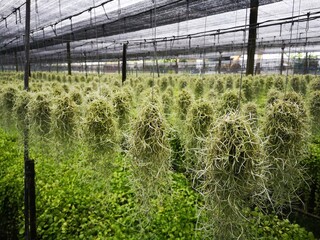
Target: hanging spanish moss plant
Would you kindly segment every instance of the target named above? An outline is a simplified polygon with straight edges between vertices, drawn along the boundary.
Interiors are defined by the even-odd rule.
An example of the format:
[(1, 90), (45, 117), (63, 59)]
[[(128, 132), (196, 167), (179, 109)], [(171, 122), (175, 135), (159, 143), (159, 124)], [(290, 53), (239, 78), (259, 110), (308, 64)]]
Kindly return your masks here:
[(318, 134), (320, 133), (320, 91), (315, 91), (311, 93), (309, 104), (310, 113), (311, 117), (312, 125), (312, 129), (313, 133)]
[(320, 91), (320, 78), (314, 78), (310, 83), (310, 87), (311, 91)]
[(117, 138), (116, 123), (113, 116), (114, 116), (113, 108), (109, 105), (107, 99), (101, 98), (96, 98), (90, 103), (88, 105), (85, 117), (85, 122), (84, 131), (87, 143), (94, 150), (99, 151), (103, 151), (109, 153), (113, 153), (116, 149)]
[(257, 128), (258, 122), (258, 109), (257, 105), (253, 102), (248, 102), (243, 106), (243, 110), (242, 110), (245, 117), (251, 124), (253, 129)]
[(268, 155), (267, 158), (270, 165), (270, 173), (268, 187), (271, 191), (271, 198), (275, 209), (280, 211), (283, 206), (290, 205), (297, 197), (297, 189), (300, 187), (304, 180), (304, 172), (301, 166), (301, 162), (306, 152), (306, 146), (308, 134), (307, 129), (307, 124), (305, 110), (303, 104), (289, 99), (278, 99), (268, 106), (263, 132), (266, 139), (265, 146), (265, 150)]
[(30, 93), (26, 91), (21, 91), (17, 96), (15, 104), (13, 109), (15, 113), (15, 114), (17, 125), (19, 129), (23, 129), (26, 124), (28, 124), (28, 120), (27, 122), (28, 116), (28, 106), (31, 99), (31, 97)]
[(307, 91), (307, 86), (308, 84), (306, 79), (305, 78), (301, 78), (300, 81), (300, 92), (302, 95), (306, 95)]
[(181, 120), (185, 120), (187, 113), (192, 102), (192, 96), (187, 90), (183, 89), (178, 95), (177, 102), (179, 116)]
[(171, 113), (171, 109), (174, 102), (173, 103), (173, 99), (171, 95), (166, 91), (162, 96), (162, 103), (164, 111), (165, 114), (169, 114)]
[(274, 85), (275, 89), (280, 90), (278, 91), (283, 91), (285, 87), (283, 78), (279, 76), (280, 77), (276, 77), (274, 81)]
[(265, 84), (265, 88), (267, 92), (274, 86), (274, 78), (272, 76), (268, 76), (270, 77), (267, 77)]
[(246, 119), (237, 112), (231, 112), (223, 116), (216, 121), (206, 141), (206, 145), (203, 159), (205, 167), (198, 175), (203, 179), (200, 190), (204, 197), (204, 206), (202, 211), (205, 215), (203, 222), (206, 238), (222, 240), (229, 239), (251, 239), (245, 235), (247, 229), (243, 229), (243, 224), (246, 220), (242, 213), (242, 209), (253, 206), (260, 206), (267, 196), (267, 191), (265, 187), (265, 175), (266, 167), (264, 161), (264, 154), (261, 148), (262, 142), (258, 135), (252, 130), (251, 125)]
[(204, 92), (204, 80), (200, 78), (199, 78), (195, 81), (194, 85), (196, 86), (194, 86), (195, 98), (197, 99), (203, 96)]
[(259, 96), (263, 88), (263, 81), (261, 81), (261, 78), (259, 78), (255, 77), (254, 79), (253, 77), (252, 84), (253, 96)]
[(75, 136), (76, 131), (77, 127), (76, 126), (77, 122), (79, 122), (78, 115), (79, 117), (79, 110), (77, 107), (76, 103), (67, 95), (63, 95), (56, 99), (55, 99), (52, 110), (53, 122), (53, 128), (55, 135), (58, 139), (60, 141), (68, 141), (73, 137)]
[(112, 100), (114, 109), (115, 111), (116, 118), (118, 119), (118, 122), (119, 128), (125, 129), (127, 123), (128, 123), (130, 109), (131, 97), (126, 91), (120, 91), (116, 93), (115, 93)]
[(166, 77), (162, 77), (164, 78), (160, 79), (160, 90), (163, 92), (167, 89), (168, 85), (168, 79)]
[(200, 169), (201, 148), (202, 150), (204, 146), (204, 141), (208, 134), (210, 127), (213, 122), (213, 117), (214, 113), (213, 108), (210, 102), (200, 100), (192, 104), (187, 116), (187, 122), (186, 120), (187, 125), (185, 137), (186, 153), (187, 151), (186, 158), (185, 167), (190, 174), (191, 172), (191, 177), (194, 177), (194, 173)]
[(48, 93), (45, 93), (41, 92), (32, 96), (31, 100), (29, 104), (30, 123), (32, 127), (35, 131), (37, 133), (44, 136), (48, 134), (50, 130), (51, 118), (51, 102)]
[(267, 106), (269, 106), (273, 104), (274, 102), (280, 98), (281, 98), (282, 94), (281, 92), (275, 89), (271, 89), (268, 93), (267, 96)]
[(129, 141), (130, 145), (128, 152), (128, 154), (132, 168), (132, 174), (131, 179), (136, 192), (136, 194), (142, 206), (141, 210), (147, 215), (150, 208), (150, 203), (151, 199), (161, 197), (161, 192), (170, 186), (171, 178), (171, 161), (170, 157), (171, 153), (168, 137), (168, 128), (162, 113), (158, 102), (153, 99), (148, 99), (139, 112), (136, 119), (133, 124), (131, 132), (131, 137)]
[(215, 89), (210, 89), (208, 93), (207, 94), (207, 99), (210, 101), (215, 101), (217, 96), (216, 95), (215, 91), (213, 90)]
[(298, 92), (300, 91), (300, 81), (299, 77), (295, 76), (291, 78), (291, 86), (293, 90), (293, 91)]
[(244, 78), (242, 84), (242, 89), (245, 100), (250, 101), (252, 101), (253, 97), (253, 90), (252, 79)]
[(188, 84), (186, 80), (185, 79), (181, 79), (179, 82), (179, 86), (180, 90), (181, 90), (187, 87)]
[(222, 80), (220, 79), (222, 78), (217, 78), (219, 79), (216, 79), (215, 83), (214, 88), (216, 92), (216, 93), (221, 94), (224, 92), (224, 84)]
[(230, 90), (233, 89), (233, 80), (232, 76), (227, 76), (226, 79), (226, 89)]
[(218, 112), (220, 116), (221, 116), (230, 112), (236, 111), (239, 107), (239, 93), (236, 91), (227, 91), (222, 95), (218, 108)]
[(17, 89), (12, 87), (7, 87), (3, 89), (1, 99), (1, 104), (4, 110), (8, 112), (9, 113), (11, 112), (13, 108), (15, 103), (16, 97), (18, 93)]
[(83, 101), (83, 98), (81, 94), (78, 90), (75, 89), (71, 91), (70, 96), (73, 101), (78, 105), (81, 105)]
[(174, 96), (174, 92), (172, 87), (170, 86), (166, 89), (165, 93), (172, 97)]

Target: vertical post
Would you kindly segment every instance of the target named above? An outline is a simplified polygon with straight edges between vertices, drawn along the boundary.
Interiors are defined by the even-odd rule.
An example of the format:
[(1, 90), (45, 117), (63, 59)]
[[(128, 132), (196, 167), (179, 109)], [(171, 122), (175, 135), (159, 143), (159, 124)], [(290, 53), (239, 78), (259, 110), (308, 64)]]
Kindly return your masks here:
[(15, 64), (16, 72), (20, 71), (19, 70), (18, 63), (17, 51), (15, 51), (14, 54), (15, 60)]
[(144, 74), (145, 68), (145, 57), (143, 57), (142, 62), (142, 71)]
[(251, 0), (250, 5), (250, 17), (249, 36), (247, 52), (247, 66), (246, 75), (253, 75), (254, 73), (254, 66), (255, 56), (256, 44), (257, 26), (258, 12), (259, 0)]
[(304, 64), (304, 74), (308, 74), (308, 52), (306, 52), (306, 54)]
[[(32, 240), (36, 239), (36, 216), (35, 193), (35, 178), (34, 161), (29, 158), (29, 124), (27, 120), (24, 129), (24, 175), (24, 192), (25, 214), (25, 240)], [(31, 2), (30, 0), (26, 0), (26, 11), (25, 34), (25, 58), (24, 81), (24, 90), (27, 91), (29, 90), (30, 60), (30, 8)]]
[(120, 76), (120, 58), (118, 58), (118, 73)]
[(126, 80), (127, 74), (127, 44), (123, 44), (123, 48), (122, 63), (122, 86)]
[(154, 56), (156, 63), (157, 76), (160, 77), (159, 63), (158, 62), (157, 51), (156, 42), (153, 42), (154, 48)]
[(222, 52), (219, 52), (220, 56), (219, 54), (218, 67), (218, 73), (220, 74), (221, 73), (222, 59)]
[(71, 68), (71, 52), (70, 43), (68, 40), (67, 45), (67, 59), (68, 71), (68, 75), (72, 75)]
[(206, 62), (205, 55), (204, 53), (203, 61), (202, 70), (202, 74), (205, 74), (206, 70)]
[(284, 67), (284, 51), (285, 47), (284, 43), (282, 47), (281, 50), (282, 48), (281, 56), (280, 71), (280, 75), (284, 74), (283, 73)]

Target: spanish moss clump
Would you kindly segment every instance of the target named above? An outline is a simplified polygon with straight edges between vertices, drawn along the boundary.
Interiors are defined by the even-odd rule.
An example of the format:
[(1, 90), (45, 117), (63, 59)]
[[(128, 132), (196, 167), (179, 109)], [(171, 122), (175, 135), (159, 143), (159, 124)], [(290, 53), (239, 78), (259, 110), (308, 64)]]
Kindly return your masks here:
[(183, 120), (185, 119), (190, 106), (192, 102), (192, 95), (187, 91), (183, 89), (178, 95), (177, 103), (178, 107), (178, 112), (181, 120)]
[(188, 84), (186, 80), (185, 79), (181, 79), (179, 83), (180, 90), (181, 90), (187, 87)]
[(312, 129), (314, 133), (319, 133), (320, 131), (320, 91), (315, 91), (311, 93), (309, 105), (310, 112), (312, 123)]
[(222, 96), (222, 98), (218, 107), (218, 113), (221, 115), (227, 114), (227, 113), (235, 111), (239, 108), (239, 99), (238, 92), (236, 91), (226, 91)]
[(320, 91), (320, 78), (316, 78), (310, 82), (310, 87), (311, 91)]
[(307, 84), (308, 84), (306, 79), (305, 78), (301, 78), (300, 81), (300, 92), (302, 95), (306, 95), (307, 91)]
[(224, 86), (223, 81), (219, 78), (218, 78), (215, 83), (214, 88), (216, 92), (216, 93), (221, 94), (224, 92)]
[(203, 79), (200, 79), (200, 78), (196, 80), (195, 83), (194, 92), (195, 90), (195, 96), (197, 99), (201, 97), (202, 95), (203, 97), (204, 89), (204, 83)]
[(117, 134), (116, 131), (116, 123), (114, 120), (113, 115), (114, 115), (112, 107), (109, 105), (107, 100), (103, 98), (97, 98), (90, 103), (89, 102), (88, 108), (86, 112), (84, 130), (86, 138), (87, 144), (95, 150), (102, 151), (102, 150), (109, 153), (113, 153), (115, 150)]
[(186, 141), (187, 150), (186, 169), (191, 173), (194, 171), (199, 170), (199, 165), (198, 163), (201, 156), (198, 150), (203, 148), (205, 138), (207, 137), (209, 129), (213, 121), (213, 117), (214, 113), (211, 103), (201, 100), (194, 103), (191, 107), (187, 117), (187, 126), (186, 130), (187, 130), (186, 138), (185, 143)]
[(160, 90), (163, 92), (167, 89), (168, 85), (168, 79), (165, 77), (161, 79), (160, 82)]
[(274, 85), (274, 80), (272, 76), (269, 76), (266, 80), (265, 86), (267, 93)]
[(253, 98), (253, 90), (252, 79), (244, 78), (243, 81), (242, 85), (242, 89), (244, 96), (247, 101), (251, 101)]
[(137, 96), (138, 96), (144, 91), (144, 87), (142, 83), (138, 83), (140, 84), (137, 84), (135, 91)]
[(173, 97), (174, 96), (174, 92), (172, 87), (170, 86), (166, 89), (165, 94), (166, 92), (169, 96)]
[(203, 211), (206, 215), (204, 225), (208, 239), (251, 239), (245, 235), (246, 229), (243, 229), (243, 224), (246, 220), (241, 211), (245, 208), (253, 206), (261, 206), (260, 204), (266, 196), (265, 179), (265, 166), (263, 160), (262, 142), (258, 135), (253, 131), (249, 122), (237, 112), (232, 112), (221, 117), (214, 125), (206, 141), (206, 146), (203, 159), (205, 166), (204, 170), (199, 172), (199, 176), (203, 176), (203, 180), (201, 188), (204, 198), (204, 207)]
[(294, 92), (289, 92), (284, 95), (283, 98), (284, 101), (288, 101), (294, 104), (297, 104), (300, 110), (304, 112), (301, 112), (302, 115), (306, 115), (306, 110), (304, 106), (304, 103), (302, 97), (299, 93), (292, 91)]
[(30, 118), (30, 122), (33, 127), (38, 134), (44, 134), (44, 135), (48, 134), (50, 130), (51, 116), (51, 102), (49, 97), (47, 93), (36, 93), (31, 99), (29, 109)]
[(142, 211), (148, 211), (150, 204), (150, 199), (153, 197), (157, 197), (161, 196), (160, 193), (170, 185), (171, 173), (170, 169), (171, 165), (170, 157), (171, 153), (168, 137), (168, 128), (158, 103), (154, 100), (149, 100), (140, 111), (132, 127), (132, 135), (130, 139), (130, 147), (127, 155), (130, 157), (132, 169), (132, 180), (138, 196), (143, 206)]
[(297, 190), (303, 182), (303, 174), (304, 172), (301, 166), (301, 161), (303, 158), (306, 150), (307, 126), (305, 111), (303, 105), (297, 104), (291, 101), (279, 99), (270, 105), (267, 111), (265, 123), (263, 129), (264, 135), (266, 139), (265, 150), (268, 155), (267, 158), (270, 165), (270, 173), (268, 187), (271, 191), (271, 198), (275, 208), (279, 210), (286, 204), (290, 205), (297, 196)]
[(77, 105), (81, 105), (83, 101), (83, 97), (82, 96), (78, 90), (73, 90), (70, 94), (70, 96), (73, 102), (74, 101)]
[(285, 86), (284, 87), (284, 83), (283, 78), (279, 77), (276, 77), (274, 83), (275, 90), (276, 89), (280, 91), (283, 91)]
[(271, 105), (282, 96), (282, 93), (279, 91), (275, 89), (272, 89), (268, 92), (267, 97), (267, 106)]
[(215, 78), (214, 77), (210, 77), (208, 80), (208, 85), (209, 89), (213, 89), (215, 84)]
[(1, 98), (1, 105), (3, 106), (4, 110), (8, 111), (8, 113), (12, 111), (13, 108), (15, 103), (16, 97), (18, 93), (17, 89), (12, 87), (8, 87), (3, 90)]
[(173, 99), (171, 95), (166, 91), (162, 96), (162, 101), (163, 109), (165, 114), (169, 114), (171, 113), (171, 109), (173, 104)]
[(217, 97), (215, 91), (212, 89), (211, 88), (207, 94), (207, 99), (211, 101), (214, 101), (216, 98)]
[(52, 113), (54, 121), (53, 128), (56, 135), (59, 139), (60, 140), (69, 140), (70, 137), (74, 136), (75, 131), (76, 129), (77, 117), (79, 114), (77, 106), (73, 100), (67, 95), (62, 95), (62, 96), (56, 99), (53, 106)]
[(30, 93), (26, 91), (21, 91), (17, 96), (15, 104), (13, 110), (14, 111), (17, 122), (18, 128), (21, 129), (28, 123), (27, 118), (28, 120), (28, 106), (31, 99)]
[(233, 89), (233, 80), (232, 76), (228, 76), (226, 79), (226, 89), (230, 89), (229, 90)]
[(120, 91), (116, 93), (115, 94), (112, 101), (116, 117), (118, 119), (119, 127), (121, 128), (125, 128), (129, 118), (130, 106), (131, 100), (131, 96), (124, 91)]
[(153, 87), (155, 84), (155, 83), (154, 79), (150, 78), (149, 80), (148, 78), (148, 85), (149, 87)]
[(260, 78), (254, 78), (252, 81), (252, 85), (253, 95), (259, 96), (259, 94), (260, 94), (263, 87), (263, 81), (262, 83)]
[(248, 120), (250, 124), (251, 122), (252, 128), (256, 128), (258, 124), (258, 109), (257, 105), (253, 102), (247, 102), (243, 107), (243, 113), (247, 121)]
[(293, 91), (298, 92), (300, 91), (300, 81), (299, 77), (295, 76), (296, 77), (292, 77), (291, 80), (291, 86), (293, 90)]

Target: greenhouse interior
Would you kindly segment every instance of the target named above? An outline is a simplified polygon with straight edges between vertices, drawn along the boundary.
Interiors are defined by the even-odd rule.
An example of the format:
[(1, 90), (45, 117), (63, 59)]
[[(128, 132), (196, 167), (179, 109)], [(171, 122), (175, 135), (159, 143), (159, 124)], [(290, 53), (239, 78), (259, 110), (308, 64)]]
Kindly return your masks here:
[(320, 240), (320, 35), (320, 0), (81, 0), (0, 0), (0, 239), (8, 240), (23, 239), (156, 239), (216, 240), (253, 239)]

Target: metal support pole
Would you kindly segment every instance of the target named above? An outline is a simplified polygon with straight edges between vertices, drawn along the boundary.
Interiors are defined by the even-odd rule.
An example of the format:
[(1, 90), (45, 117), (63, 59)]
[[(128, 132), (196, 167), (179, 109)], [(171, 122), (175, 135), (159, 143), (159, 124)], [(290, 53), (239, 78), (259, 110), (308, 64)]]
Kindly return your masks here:
[[(36, 240), (36, 215), (35, 192), (35, 176), (34, 161), (29, 158), (29, 124), (27, 120), (24, 129), (24, 167), (25, 173), (24, 180), (24, 192), (25, 214), (25, 240)], [(30, 8), (31, 2), (30, 0), (26, 0), (26, 12), (25, 35), (25, 57), (24, 88), (25, 92), (29, 90), (30, 58)]]
[(142, 62), (142, 71), (144, 74), (145, 70), (145, 57), (143, 57)]
[(283, 45), (281, 49), (282, 49), (281, 56), (280, 71), (280, 75), (284, 74), (283, 73), (284, 67), (284, 53), (285, 45)]
[(220, 56), (219, 55), (218, 66), (218, 73), (220, 74), (221, 73), (222, 59), (222, 52), (219, 52)]
[(123, 49), (122, 64), (122, 86), (126, 80), (127, 76), (127, 44), (123, 44)]
[(250, 17), (249, 36), (247, 54), (248, 58), (247, 59), (247, 66), (246, 75), (253, 75), (254, 73), (255, 52), (256, 48), (257, 25), (259, 0), (251, 0), (250, 7)]
[(304, 74), (308, 74), (308, 52), (306, 52), (305, 60), (304, 65)]
[(71, 52), (70, 43), (68, 40), (67, 45), (67, 57), (68, 71), (68, 75), (72, 75), (71, 68)]

